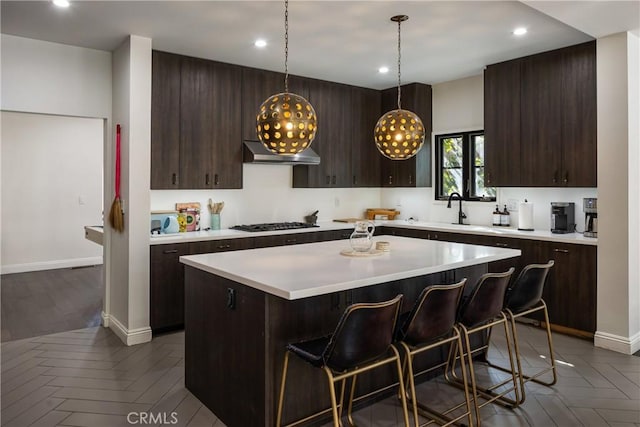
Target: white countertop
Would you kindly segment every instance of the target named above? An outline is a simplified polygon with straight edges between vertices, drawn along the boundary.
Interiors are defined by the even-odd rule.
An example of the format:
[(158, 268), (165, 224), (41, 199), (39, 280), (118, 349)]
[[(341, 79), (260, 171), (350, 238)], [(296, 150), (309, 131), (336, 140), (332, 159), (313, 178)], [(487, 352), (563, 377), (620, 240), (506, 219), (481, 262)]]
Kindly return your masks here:
[[(446, 223), (412, 221), (404, 220), (378, 220), (373, 222), (378, 226), (383, 226), (449, 232), (465, 234), (471, 234), (500, 237), (550, 241), (563, 243), (593, 245), (597, 245), (597, 238), (584, 237), (581, 233), (555, 234), (548, 230), (520, 231), (513, 227), (500, 227), (450, 224)], [(318, 227), (288, 230), (282, 230), (266, 232), (247, 232), (229, 229), (167, 234), (150, 237), (150, 245), (176, 243), (182, 243), (222, 239), (252, 237), (313, 232), (318, 231), (353, 229), (354, 224), (328, 221), (320, 221)]]
[(584, 237), (582, 233), (555, 234), (548, 230), (521, 231), (514, 227), (500, 227), (472, 225), (465, 225), (429, 222), (425, 222), (402, 220), (394, 220), (392, 221), (375, 221), (379, 225), (383, 225), (392, 227), (418, 229), (466, 234), (472, 234), (490, 236), (550, 241), (556, 242), (578, 244), (593, 245), (597, 245), (597, 238)]
[(350, 248), (348, 240), (343, 240), (208, 254), (181, 256), (180, 261), (185, 264), (283, 298), (292, 300), (315, 296), (413, 277), (520, 256), (520, 250), (470, 245), (393, 236), (377, 236), (374, 241), (389, 241), (391, 251), (380, 256), (362, 258), (343, 256), (339, 251)]
[(231, 229), (212, 230), (204, 231), (178, 233), (157, 235), (150, 237), (150, 245), (174, 243), (181, 243), (234, 238), (242, 238), (277, 235), (303, 233), (319, 231), (326, 231), (348, 229), (354, 229), (354, 224), (327, 221), (318, 223), (318, 227), (305, 228), (288, 230), (281, 230), (262, 232), (249, 232)]

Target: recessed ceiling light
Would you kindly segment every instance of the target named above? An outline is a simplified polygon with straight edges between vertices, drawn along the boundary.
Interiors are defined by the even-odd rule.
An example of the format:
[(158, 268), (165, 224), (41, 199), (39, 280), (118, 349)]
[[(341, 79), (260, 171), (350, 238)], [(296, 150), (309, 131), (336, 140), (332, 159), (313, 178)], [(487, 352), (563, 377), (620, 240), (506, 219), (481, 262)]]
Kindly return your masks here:
[(52, 0), (53, 4), (57, 6), (62, 8), (66, 8), (70, 6), (70, 2), (67, 0)]
[(518, 27), (520, 28), (516, 28), (513, 32), (513, 34), (519, 36), (523, 35), (527, 33), (527, 29), (523, 27)]
[(262, 48), (266, 46), (267, 44), (267, 42), (266, 41), (262, 39), (259, 39), (255, 41), (254, 45), (259, 48)]
[(389, 69), (388, 67), (384, 66), (383, 66), (378, 69), (379, 74), (380, 73), (388, 73)]

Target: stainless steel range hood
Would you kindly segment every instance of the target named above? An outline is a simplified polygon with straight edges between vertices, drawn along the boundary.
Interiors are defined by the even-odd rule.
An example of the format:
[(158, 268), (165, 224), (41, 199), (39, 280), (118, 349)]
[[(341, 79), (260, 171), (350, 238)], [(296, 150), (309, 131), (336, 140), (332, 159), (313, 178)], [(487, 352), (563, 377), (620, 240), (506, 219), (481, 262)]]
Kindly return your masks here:
[(316, 165), (320, 164), (320, 157), (310, 147), (298, 154), (292, 156), (286, 155), (277, 155), (268, 150), (261, 142), (253, 141), (244, 141), (243, 154), (243, 162), (248, 163), (273, 164), (298, 165)]

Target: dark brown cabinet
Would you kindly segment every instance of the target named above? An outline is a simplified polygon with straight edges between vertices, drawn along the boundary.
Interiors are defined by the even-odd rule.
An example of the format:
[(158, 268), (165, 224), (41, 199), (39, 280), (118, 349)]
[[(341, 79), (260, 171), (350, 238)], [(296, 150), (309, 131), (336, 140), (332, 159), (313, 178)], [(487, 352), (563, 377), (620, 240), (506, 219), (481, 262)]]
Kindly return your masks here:
[(179, 256), (189, 255), (189, 243), (178, 244), (156, 245), (150, 247), (150, 325), (154, 333), (160, 332), (183, 327), (184, 323), (184, 266), (179, 261)]
[[(422, 149), (412, 158), (405, 160), (391, 160), (381, 155), (381, 186), (386, 187), (431, 187), (431, 141), (432, 119), (432, 90), (430, 85), (416, 83), (402, 86), (401, 90), (402, 100), (402, 108), (413, 112), (419, 116), (425, 128), (425, 140)], [(397, 109), (397, 88), (390, 88), (382, 92), (382, 114), (388, 111)]]
[(485, 72), (485, 165), (488, 184), (494, 186), (554, 187), (597, 187), (596, 153), (597, 122), (596, 115), (596, 62), (595, 41), (488, 66)]
[(351, 173), (351, 129), (354, 123), (350, 120), (351, 114), (351, 93), (350, 86), (319, 80), (307, 79), (309, 91), (309, 101), (313, 106), (316, 112), (318, 120), (318, 129), (314, 140), (311, 146), (321, 159), (320, 165), (296, 165), (293, 169), (293, 187), (308, 188), (351, 187), (352, 178)]
[(180, 189), (179, 183), (180, 161), (180, 101), (182, 56), (153, 51), (152, 56), (152, 92), (151, 115), (151, 189)]
[(520, 186), (520, 73), (521, 61), (515, 60), (499, 64), (488, 66), (484, 73), (484, 98), (485, 154), (485, 184), (489, 186)]
[(351, 145), (351, 161), (352, 187), (380, 187), (380, 167), (382, 156), (377, 149), (373, 136), (374, 128), (381, 114), (381, 91), (356, 87), (351, 87), (351, 122), (348, 126), (352, 128)]
[(152, 156), (151, 189), (185, 189), (242, 188), (241, 103), (236, 94), (241, 87), (241, 67), (195, 58), (181, 56), (154, 51), (152, 78), (152, 139), (151, 146)]

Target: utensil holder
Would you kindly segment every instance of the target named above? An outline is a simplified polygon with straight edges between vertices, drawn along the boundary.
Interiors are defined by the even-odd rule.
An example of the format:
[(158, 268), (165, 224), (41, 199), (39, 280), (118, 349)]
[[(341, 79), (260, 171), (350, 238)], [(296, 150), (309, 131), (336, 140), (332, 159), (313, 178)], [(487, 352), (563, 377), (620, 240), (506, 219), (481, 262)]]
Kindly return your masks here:
[(211, 229), (214, 230), (219, 230), (220, 228), (220, 214), (218, 213), (212, 213), (211, 216)]

